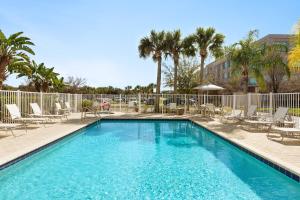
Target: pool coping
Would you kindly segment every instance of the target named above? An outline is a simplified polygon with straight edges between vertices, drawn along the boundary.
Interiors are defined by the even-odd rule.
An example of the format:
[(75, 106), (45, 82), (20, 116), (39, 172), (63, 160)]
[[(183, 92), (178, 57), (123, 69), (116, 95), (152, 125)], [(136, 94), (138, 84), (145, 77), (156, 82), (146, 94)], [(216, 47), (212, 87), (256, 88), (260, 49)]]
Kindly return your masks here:
[(199, 122), (188, 117), (171, 117), (173, 118), (165, 117), (151, 117), (141, 118), (133, 116), (129, 117), (124, 117), (121, 116), (117, 117), (105, 117), (101, 119), (92, 122), (82, 127), (72, 131), (70, 133), (66, 134), (61, 137), (54, 140), (28, 152), (21, 155), (11, 160), (0, 165), (0, 171), (19, 162), (32, 155), (39, 152), (52, 145), (59, 142), (64, 139), (73, 135), (78, 134), (89, 127), (94, 125), (100, 121), (111, 120), (169, 120), (185, 120), (190, 122), (198, 126), (207, 130), (216, 136), (236, 147), (246, 153), (252, 156), (258, 160), (268, 165), (279, 172), (292, 179), (299, 183), (300, 183), (300, 173), (291, 169), (283, 164), (265, 155), (261, 152), (248, 146), (233, 140), (204, 125)]
[(75, 130), (73, 130), (69, 133), (66, 134), (61, 137), (57, 138), (50, 142), (40, 146), (34, 149), (19, 156), (15, 158), (0, 165), (0, 171), (13, 165), (23, 160), (32, 155), (41, 151), (54, 144), (59, 142), (68, 137), (78, 134), (89, 127), (95, 125), (93, 124), (98, 123), (99, 120), (95, 121), (94, 121), (86, 125)]

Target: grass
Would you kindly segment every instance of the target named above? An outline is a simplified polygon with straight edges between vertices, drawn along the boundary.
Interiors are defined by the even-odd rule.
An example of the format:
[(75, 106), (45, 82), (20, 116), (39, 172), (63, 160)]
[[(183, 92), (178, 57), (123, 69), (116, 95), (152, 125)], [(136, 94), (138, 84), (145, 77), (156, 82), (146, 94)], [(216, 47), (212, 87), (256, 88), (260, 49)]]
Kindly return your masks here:
[[(300, 116), (300, 108), (289, 108), (288, 113), (290, 114), (288, 115), (296, 116)], [(262, 112), (268, 112), (272, 109), (270, 108), (258, 108), (257, 111)]]

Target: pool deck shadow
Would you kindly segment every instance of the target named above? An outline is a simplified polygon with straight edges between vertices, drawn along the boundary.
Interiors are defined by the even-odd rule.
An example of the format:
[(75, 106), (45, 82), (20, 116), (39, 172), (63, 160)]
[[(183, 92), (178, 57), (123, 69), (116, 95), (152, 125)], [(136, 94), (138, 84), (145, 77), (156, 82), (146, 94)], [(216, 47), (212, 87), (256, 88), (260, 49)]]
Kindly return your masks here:
[[(255, 130), (245, 130), (243, 125), (238, 122), (222, 123), (219, 117), (211, 118), (203, 117), (200, 115), (181, 115), (161, 114), (118, 113), (101, 115), (103, 118), (118, 119), (189, 119), (198, 124), (212, 131), (218, 135), (227, 139), (267, 159), (269, 159), (273, 162), (290, 170), (300, 176), (300, 139), (292, 139), (286, 138), (282, 143), (280, 140), (277, 133), (272, 133), (273, 137), (267, 137), (267, 133)], [(9, 132), (1, 131), (0, 134), (0, 165), (8, 162), (29, 152), (82, 128), (98, 119), (92, 116), (87, 117), (85, 120), (81, 120), (81, 116), (80, 113), (72, 113), (68, 120), (59, 121), (58, 119), (56, 124), (49, 124), (44, 127), (41, 125), (29, 130), (26, 134), (24, 129), (14, 130), (14, 132), (17, 137), (12, 136)]]

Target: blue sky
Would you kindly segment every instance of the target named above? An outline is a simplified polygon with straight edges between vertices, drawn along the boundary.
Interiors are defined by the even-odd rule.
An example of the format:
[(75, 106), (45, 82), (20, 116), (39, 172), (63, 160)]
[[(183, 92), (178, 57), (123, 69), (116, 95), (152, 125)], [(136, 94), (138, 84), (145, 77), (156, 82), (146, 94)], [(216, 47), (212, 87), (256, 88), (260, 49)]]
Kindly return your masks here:
[[(140, 39), (148, 34), (153, 29), (158, 30), (168, 30), (181, 29), (183, 36), (193, 33), (197, 27), (205, 27), (212, 26), (216, 28), (217, 32), (223, 33), (226, 37), (225, 44), (230, 44), (244, 37), (249, 30), (258, 28), (261, 37), (270, 33), (290, 33), (293, 26), (300, 17), (299, 9), (300, 5), (300, 0), (253, 0), (249, 1), (233, 0), (187, 0), (183, 1), (159, 0), (144, 1), (140, 0), (114, 1), (92, 0), (45, 0), (41, 1), (33, 0), (22, 0), (6, 1), (0, 0), (0, 28), (6, 35), (19, 31), (24, 31), (25, 35), (31, 38), (36, 45), (35, 49), (36, 55), (32, 58), (38, 62), (43, 62), (50, 67), (55, 67), (57, 72), (64, 76), (76, 76), (86, 78), (89, 85), (96, 86), (111, 86), (124, 87), (128, 85), (145, 85), (156, 80), (156, 64), (149, 59), (145, 60), (139, 58), (137, 48)], [(24, 82), (11, 76), (6, 83), (14, 85)]]

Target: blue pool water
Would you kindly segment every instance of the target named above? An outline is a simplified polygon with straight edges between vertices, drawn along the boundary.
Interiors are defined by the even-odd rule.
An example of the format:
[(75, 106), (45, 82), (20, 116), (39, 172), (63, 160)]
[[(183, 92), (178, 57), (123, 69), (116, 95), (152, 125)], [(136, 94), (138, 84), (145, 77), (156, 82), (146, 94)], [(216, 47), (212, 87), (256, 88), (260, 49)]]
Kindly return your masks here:
[(57, 199), (204, 199), (221, 200), (249, 199), (253, 200), (260, 199), (300, 199), (300, 184), (259, 161), (204, 129), (188, 121), (122, 121), (104, 120), (97, 126), (93, 126), (58, 143), (5, 169), (0, 172), (0, 200), (23, 200), (32, 199), (36, 200)]

